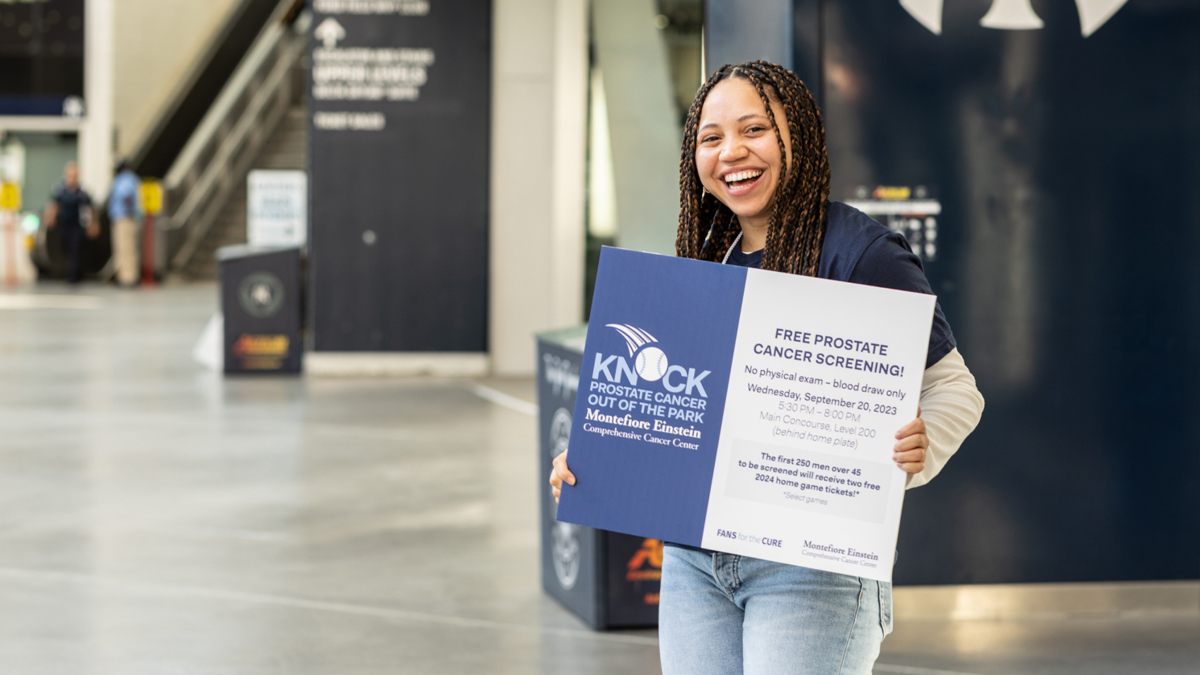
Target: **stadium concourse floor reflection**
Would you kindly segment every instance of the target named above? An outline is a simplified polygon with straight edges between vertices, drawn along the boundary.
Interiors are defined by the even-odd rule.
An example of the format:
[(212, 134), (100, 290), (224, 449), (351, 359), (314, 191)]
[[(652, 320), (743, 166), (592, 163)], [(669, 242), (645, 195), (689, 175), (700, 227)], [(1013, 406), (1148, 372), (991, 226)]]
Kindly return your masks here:
[[(215, 286), (186, 286), (131, 292), (50, 285), (0, 296), (0, 673), (109, 674), (658, 673), (656, 632), (593, 633), (539, 590), (536, 437), (531, 380), (225, 378), (197, 367), (189, 352), (216, 305)], [(896, 626), (876, 673), (1197, 673), (1199, 622), (1187, 618), (1076, 622), (913, 622)]]

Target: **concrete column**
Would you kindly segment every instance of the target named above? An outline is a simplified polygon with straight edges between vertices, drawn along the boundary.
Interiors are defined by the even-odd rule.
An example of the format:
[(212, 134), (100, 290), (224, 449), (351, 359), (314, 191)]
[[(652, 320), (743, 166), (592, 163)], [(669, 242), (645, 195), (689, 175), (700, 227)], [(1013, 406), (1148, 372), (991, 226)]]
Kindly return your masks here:
[(496, 0), (494, 5), (493, 118), (492, 127), (490, 328), (489, 343), (493, 372), (500, 375), (527, 375), (535, 371), (534, 332), (574, 324), (581, 320), (583, 284), (583, 190), (586, 99), (586, 0)]
[(553, 205), (551, 268), (551, 323), (553, 327), (574, 325), (583, 319), (586, 235), (585, 230), (588, 76), (588, 0), (557, 0), (555, 10)]
[(113, 157), (114, 65), (115, 0), (85, 0), (85, 71), (84, 94), (87, 116), (80, 127), (78, 152), (81, 184), (98, 203), (106, 197), (112, 179)]
[(626, 248), (673, 255), (678, 221), (679, 200), (678, 173), (681, 130), (672, 96), (673, 89), (664, 41), (654, 22), (657, 11), (653, 0), (605, 0), (592, 4), (596, 56), (604, 84), (614, 169), (619, 246)]

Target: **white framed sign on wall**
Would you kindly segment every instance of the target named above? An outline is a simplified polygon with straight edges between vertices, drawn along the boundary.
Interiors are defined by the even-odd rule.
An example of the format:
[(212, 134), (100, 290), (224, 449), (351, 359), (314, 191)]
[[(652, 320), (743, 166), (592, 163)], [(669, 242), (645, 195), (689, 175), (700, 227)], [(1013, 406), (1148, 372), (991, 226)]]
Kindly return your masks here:
[(250, 245), (269, 246), (302, 246), (306, 244), (307, 221), (307, 173), (302, 170), (254, 170), (249, 173), (247, 181), (247, 240)]

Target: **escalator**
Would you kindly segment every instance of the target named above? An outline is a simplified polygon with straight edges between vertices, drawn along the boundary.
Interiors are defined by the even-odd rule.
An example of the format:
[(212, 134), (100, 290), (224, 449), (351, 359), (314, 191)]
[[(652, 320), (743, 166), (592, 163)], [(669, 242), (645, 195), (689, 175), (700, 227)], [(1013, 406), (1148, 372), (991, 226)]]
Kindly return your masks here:
[[(198, 61), (195, 68), (139, 148), (131, 154), (130, 161), (136, 173), (144, 177), (164, 178), (167, 173), (258, 37), (279, 6), (279, 0), (241, 0), (227, 18), (218, 32), (218, 37)], [(292, 23), (304, 6), (304, 0), (294, 0), (282, 20)]]

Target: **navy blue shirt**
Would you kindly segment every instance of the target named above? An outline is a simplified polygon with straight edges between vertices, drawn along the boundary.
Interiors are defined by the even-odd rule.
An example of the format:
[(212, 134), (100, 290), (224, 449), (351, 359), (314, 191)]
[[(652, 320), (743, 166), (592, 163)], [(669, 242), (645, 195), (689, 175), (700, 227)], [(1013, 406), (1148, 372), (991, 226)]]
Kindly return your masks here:
[[(827, 226), (818, 272), (820, 278), (928, 294), (933, 294), (920, 260), (912, 251), (905, 237), (881, 225), (860, 211), (840, 202), (831, 202), (828, 209)], [(935, 364), (956, 347), (954, 336), (939, 304), (935, 308), (926, 363), (926, 368)], [(746, 254), (736, 245), (726, 264), (757, 268), (761, 267), (763, 254), (762, 250)]]
[(60, 182), (52, 192), (51, 199), (58, 204), (58, 208), (55, 223), (57, 227), (70, 228), (78, 228), (82, 227), (81, 214), (83, 208), (92, 206), (91, 198), (81, 187), (77, 186), (73, 189), (69, 188), (65, 183)]

